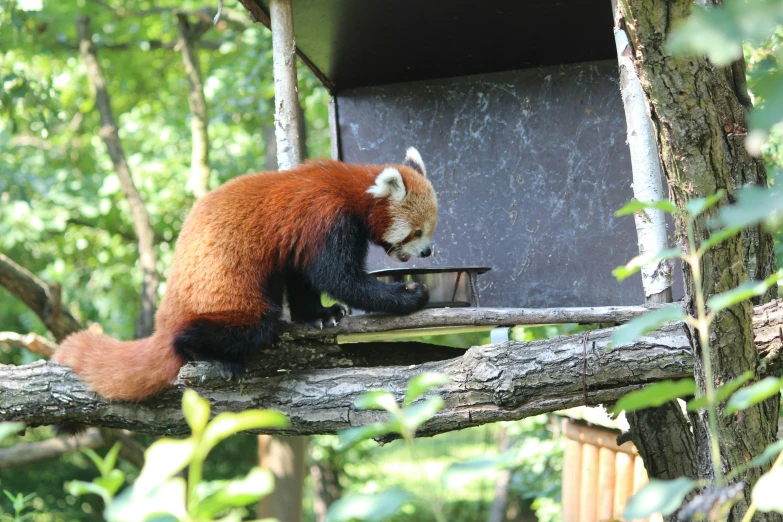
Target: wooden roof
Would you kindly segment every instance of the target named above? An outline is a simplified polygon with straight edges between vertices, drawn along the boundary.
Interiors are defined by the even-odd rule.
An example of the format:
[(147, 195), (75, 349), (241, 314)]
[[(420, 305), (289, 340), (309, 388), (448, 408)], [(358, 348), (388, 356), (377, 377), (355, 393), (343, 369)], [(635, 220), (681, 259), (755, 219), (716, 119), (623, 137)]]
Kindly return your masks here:
[[(333, 92), (348, 88), (503, 71), (545, 65), (580, 62), (615, 58), (610, 0), (328, 0), (293, 0), (296, 41), (300, 56)], [(268, 0), (240, 0), (257, 20), (268, 24)]]

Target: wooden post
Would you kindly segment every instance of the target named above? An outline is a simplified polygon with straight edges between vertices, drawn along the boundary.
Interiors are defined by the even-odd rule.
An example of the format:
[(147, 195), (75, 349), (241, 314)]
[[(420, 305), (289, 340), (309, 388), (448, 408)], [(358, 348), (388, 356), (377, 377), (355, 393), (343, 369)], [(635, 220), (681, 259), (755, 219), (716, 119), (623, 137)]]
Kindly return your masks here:
[(301, 163), (303, 158), (300, 142), (300, 130), (296, 62), (296, 52), (292, 8), (292, 0), (270, 0), (270, 18), (273, 48), (273, 67), (275, 94), (275, 130), (277, 145), (278, 170), (288, 170)]
[(633, 474), (634, 456), (622, 452), (618, 452), (615, 457), (615, 483), (613, 517), (615, 519), (620, 520), (628, 500), (633, 493)]
[(612, 450), (602, 446), (599, 450), (598, 496), (597, 503), (597, 516), (599, 521), (612, 519), (614, 506), (615, 474), (615, 459), (616, 453)]
[(597, 522), (597, 508), (598, 474), (599, 469), (598, 460), (599, 448), (591, 444), (585, 443), (582, 448), (582, 459), (580, 497), (579, 512), (579, 522)]
[(582, 443), (578, 441), (567, 438), (565, 448), (562, 483), (562, 490), (563, 494), (562, 498), (563, 516), (564, 522), (579, 522), (580, 495), (582, 460)]

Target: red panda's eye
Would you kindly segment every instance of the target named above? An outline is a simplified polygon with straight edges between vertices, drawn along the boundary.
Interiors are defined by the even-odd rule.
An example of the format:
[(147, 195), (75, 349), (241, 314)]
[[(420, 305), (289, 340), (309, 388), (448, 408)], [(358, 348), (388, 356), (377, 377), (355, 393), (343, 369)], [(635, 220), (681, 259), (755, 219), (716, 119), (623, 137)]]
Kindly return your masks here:
[(418, 230), (414, 232), (414, 237), (418, 238), (422, 237), (423, 234), (422, 230)]

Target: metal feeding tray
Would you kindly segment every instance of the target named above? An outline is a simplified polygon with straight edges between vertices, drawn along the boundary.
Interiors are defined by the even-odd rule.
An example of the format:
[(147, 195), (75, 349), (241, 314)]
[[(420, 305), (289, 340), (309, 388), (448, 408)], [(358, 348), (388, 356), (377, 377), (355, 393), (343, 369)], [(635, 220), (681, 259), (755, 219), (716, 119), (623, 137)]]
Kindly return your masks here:
[(430, 298), (426, 308), (460, 307), (481, 306), (477, 280), (477, 276), (492, 269), (488, 267), (467, 266), (465, 267), (397, 268), (378, 270), (368, 273), (381, 281), (390, 283), (407, 282), (415, 282), (424, 284), (428, 287)]

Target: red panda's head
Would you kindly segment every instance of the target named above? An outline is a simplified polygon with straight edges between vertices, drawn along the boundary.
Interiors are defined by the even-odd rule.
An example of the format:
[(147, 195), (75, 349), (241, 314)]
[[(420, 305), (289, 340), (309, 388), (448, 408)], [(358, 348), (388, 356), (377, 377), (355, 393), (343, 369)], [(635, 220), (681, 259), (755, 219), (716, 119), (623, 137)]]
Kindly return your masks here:
[(390, 221), (381, 235), (389, 257), (404, 262), (413, 256), (426, 257), (432, 254), (431, 237), (437, 224), (437, 213), (438, 209), (436, 196), (432, 186), (426, 177), (426, 170), (420, 155), (416, 149), (412, 147), (407, 150), (406, 158), (402, 165), (387, 167), (375, 177), (375, 183), (366, 191), (376, 198), (386, 198)]

